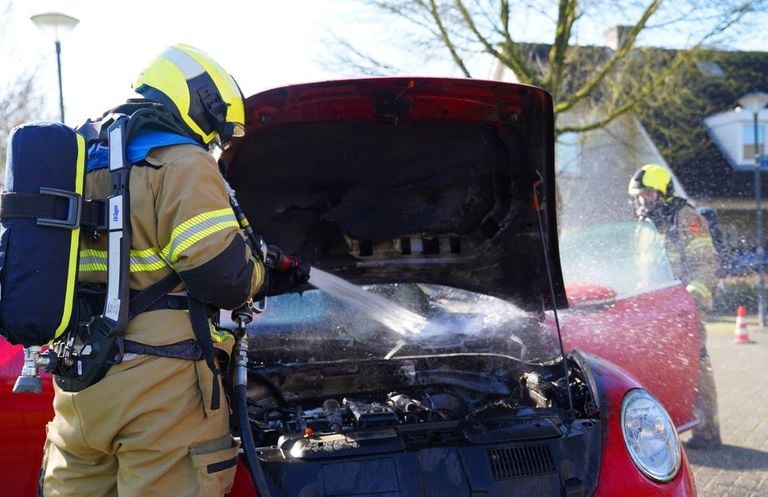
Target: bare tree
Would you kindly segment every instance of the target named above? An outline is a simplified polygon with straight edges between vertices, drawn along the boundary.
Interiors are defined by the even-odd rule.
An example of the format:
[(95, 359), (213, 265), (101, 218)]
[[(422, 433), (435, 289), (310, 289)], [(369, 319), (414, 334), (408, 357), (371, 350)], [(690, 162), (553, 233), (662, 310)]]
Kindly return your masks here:
[[(39, 72), (37, 67), (23, 68), (9, 64), (14, 70), (4, 70), (0, 82), (0, 187), (3, 183), (5, 167), (8, 135), (15, 126), (28, 121), (42, 119), (45, 106), (45, 101), (36, 88), (37, 73)], [(12, 56), (9, 52), (13, 50), (12, 44), (5, 39), (8, 32), (6, 24), (11, 17), (13, 5), (10, 1), (4, 8), (0, 17), (0, 45), (3, 49), (2, 57), (6, 58)]]
[[(483, 55), (514, 74), (517, 81), (542, 87), (552, 94), (556, 114), (578, 109), (583, 119), (558, 122), (557, 133), (586, 131), (604, 127), (618, 117), (640, 106), (653, 94), (662, 91), (678, 91), (668, 83), (680, 80), (671, 77), (693, 63), (703, 47), (726, 44), (749, 26), (747, 14), (766, 10), (767, 0), (681, 0), (666, 3), (661, 0), (636, 0), (620, 2), (596, 0), (357, 0), (383, 19), (396, 19), (401, 29), (396, 32), (397, 41), (407, 48), (413, 59), (428, 60), (441, 56), (450, 60), (465, 77), (473, 77), (471, 67), (474, 60)], [(367, 74), (396, 72), (393, 64), (385, 64), (358, 43), (336, 36), (335, 61), (353, 70)], [(581, 42), (597, 25), (604, 31), (615, 26), (613, 46), (591, 46)], [(640, 46), (677, 45), (659, 62), (657, 52), (644, 52)], [(545, 27), (545, 32), (537, 34), (544, 42), (530, 41), (537, 35), (530, 30), (533, 25)], [(647, 57), (650, 65), (638, 63)]]

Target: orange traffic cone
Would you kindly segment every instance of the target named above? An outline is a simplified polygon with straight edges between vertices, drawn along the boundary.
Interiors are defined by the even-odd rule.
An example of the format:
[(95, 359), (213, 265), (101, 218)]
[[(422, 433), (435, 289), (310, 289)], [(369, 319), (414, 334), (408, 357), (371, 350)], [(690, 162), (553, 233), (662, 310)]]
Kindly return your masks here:
[(737, 306), (737, 312), (734, 341), (735, 345), (736, 344), (756, 343), (748, 339), (748, 326), (746, 322), (746, 306)]

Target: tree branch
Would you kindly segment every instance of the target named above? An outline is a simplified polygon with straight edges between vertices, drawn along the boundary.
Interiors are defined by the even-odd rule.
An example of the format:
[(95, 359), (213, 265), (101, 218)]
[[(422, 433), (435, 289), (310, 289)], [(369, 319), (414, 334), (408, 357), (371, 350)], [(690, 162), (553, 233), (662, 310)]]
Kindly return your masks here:
[(559, 93), (562, 79), (562, 75), (565, 69), (565, 55), (568, 49), (573, 25), (576, 18), (576, 10), (577, 0), (559, 0), (558, 18), (556, 26), (555, 40), (549, 51), (550, 70), (549, 75), (543, 82), (544, 86), (549, 89), (552, 94), (554, 101), (556, 101)]
[(698, 52), (698, 47), (683, 51), (678, 51), (671, 63), (669, 64), (647, 84), (642, 86), (636, 93), (635, 91), (629, 101), (614, 109), (607, 112), (607, 115), (601, 119), (584, 125), (566, 126), (557, 128), (556, 132), (558, 135), (568, 132), (583, 132), (602, 128), (624, 114), (630, 111), (651, 94), (654, 90), (663, 85), (669, 76), (673, 74), (685, 63), (693, 59)]
[(648, 20), (657, 10), (663, 0), (654, 0), (645, 10), (641, 18), (629, 31), (626, 39), (622, 45), (609, 59), (605, 64), (592, 74), (592, 76), (572, 95), (565, 101), (557, 103), (555, 107), (555, 112), (563, 112), (569, 110), (577, 103), (592, 93), (610, 71), (616, 66), (617, 62), (623, 59), (631, 50), (638, 35), (644, 28)]
[(480, 33), (470, 13), (461, 0), (455, 0), (456, 7), (458, 8), (465, 22), (476, 38), (483, 46), (486, 52), (490, 54), (514, 71), (519, 80), (524, 83), (531, 84), (537, 84), (538, 80), (528, 66), (525, 60), (521, 57), (516, 49), (517, 44), (510, 39), (504, 46), (504, 51), (497, 50), (489, 40)]
[(459, 67), (466, 78), (471, 78), (471, 74), (464, 63), (462, 58), (458, 53), (455, 46), (452, 42), (443, 22), (434, 0), (429, 0), (429, 12), (437, 25), (440, 35), (440, 37), (446, 47), (449, 51), (453, 60)]

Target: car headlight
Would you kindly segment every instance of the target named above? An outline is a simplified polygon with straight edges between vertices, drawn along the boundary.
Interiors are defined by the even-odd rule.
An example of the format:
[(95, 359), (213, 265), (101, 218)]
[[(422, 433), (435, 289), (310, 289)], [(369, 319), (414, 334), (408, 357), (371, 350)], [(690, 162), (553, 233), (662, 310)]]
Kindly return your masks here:
[(681, 449), (680, 442), (671, 419), (662, 405), (647, 391), (640, 389), (633, 389), (626, 394), (622, 402), (621, 410), (622, 432), (627, 449), (636, 465), (645, 475), (654, 480), (664, 482), (671, 480), (677, 475), (681, 464)]

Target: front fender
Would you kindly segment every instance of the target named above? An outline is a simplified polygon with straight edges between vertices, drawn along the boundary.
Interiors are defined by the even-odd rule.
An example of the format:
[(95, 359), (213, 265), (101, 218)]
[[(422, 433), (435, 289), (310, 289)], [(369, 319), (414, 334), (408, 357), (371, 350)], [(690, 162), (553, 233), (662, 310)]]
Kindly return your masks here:
[(660, 483), (649, 479), (635, 466), (625, 444), (621, 423), (621, 406), (624, 396), (632, 389), (643, 388), (641, 384), (619, 366), (591, 354), (580, 351), (573, 351), (569, 356), (582, 369), (585, 378), (595, 395), (604, 429), (601, 468), (595, 497), (612, 497), (618, 495), (625, 497), (696, 497), (696, 490), (692, 472), (683, 448), (681, 469), (675, 479), (665, 483)]

